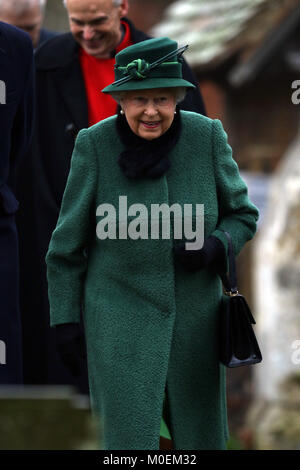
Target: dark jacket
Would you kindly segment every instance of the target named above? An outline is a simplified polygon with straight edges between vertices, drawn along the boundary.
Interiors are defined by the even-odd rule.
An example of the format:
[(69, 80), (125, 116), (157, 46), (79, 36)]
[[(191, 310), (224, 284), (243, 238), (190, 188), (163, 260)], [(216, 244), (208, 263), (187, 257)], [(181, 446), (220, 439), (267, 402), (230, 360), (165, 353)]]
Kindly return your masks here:
[(4, 342), (6, 353), (6, 358), (0, 357), (0, 384), (13, 383), (21, 383), (22, 379), (21, 350), (21, 335), (18, 288), (18, 242), (14, 215), (18, 208), (19, 204), (14, 192), (17, 172), (22, 158), (27, 152), (31, 137), (33, 124), (34, 98), (33, 92), (34, 86), (34, 69), (32, 44), (29, 36), (18, 29), (5, 23), (0, 22), (0, 122), (0, 261), (0, 340)]
[(52, 31), (42, 28), (40, 33), (40, 37), (37, 46), (37, 48), (41, 46), (43, 43), (52, 38), (58, 35), (60, 33)]
[[(75, 139), (80, 129), (88, 127), (88, 110), (84, 83), (78, 58), (79, 47), (71, 33), (66, 33), (49, 40), (36, 51), (37, 85), (37, 125), (29, 163), (24, 170), (26, 174), (26, 187), (20, 188), (22, 195), (27, 201), (19, 220), (19, 229), (22, 234), (21, 261), (22, 314), (24, 319), (24, 334), (25, 380), (30, 383), (72, 383), (72, 379), (64, 368), (55, 351), (53, 333), (49, 326), (49, 311), (47, 289), (45, 258), (52, 232), (55, 227), (68, 174)], [(184, 109), (201, 113), (205, 112), (199, 89), (188, 93), (182, 105)], [(147, 35), (137, 30), (127, 19), (129, 24), (133, 43), (148, 39)], [(184, 62), (183, 73), (185, 79), (197, 83), (189, 67)], [(33, 330), (37, 331), (37, 337), (33, 344)]]

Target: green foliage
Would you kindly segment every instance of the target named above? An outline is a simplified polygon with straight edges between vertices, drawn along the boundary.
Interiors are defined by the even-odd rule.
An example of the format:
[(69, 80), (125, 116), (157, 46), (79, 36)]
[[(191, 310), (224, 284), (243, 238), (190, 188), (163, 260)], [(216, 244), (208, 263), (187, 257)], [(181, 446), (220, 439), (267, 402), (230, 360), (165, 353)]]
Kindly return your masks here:
[(239, 439), (234, 436), (230, 436), (229, 440), (227, 442), (227, 450), (245, 450), (245, 448), (243, 442)]

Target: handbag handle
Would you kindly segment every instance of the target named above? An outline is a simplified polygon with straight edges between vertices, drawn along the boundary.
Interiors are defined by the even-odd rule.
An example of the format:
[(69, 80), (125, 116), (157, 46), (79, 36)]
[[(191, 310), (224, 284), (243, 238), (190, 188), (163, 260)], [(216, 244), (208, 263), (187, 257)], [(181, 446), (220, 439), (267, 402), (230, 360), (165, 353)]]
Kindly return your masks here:
[(224, 293), (229, 296), (233, 296), (238, 295), (237, 282), (236, 268), (235, 257), (231, 238), (230, 234), (228, 232), (224, 231), (226, 237), (228, 242), (228, 246), (229, 268), (229, 276), (225, 275), (220, 275), (225, 291)]

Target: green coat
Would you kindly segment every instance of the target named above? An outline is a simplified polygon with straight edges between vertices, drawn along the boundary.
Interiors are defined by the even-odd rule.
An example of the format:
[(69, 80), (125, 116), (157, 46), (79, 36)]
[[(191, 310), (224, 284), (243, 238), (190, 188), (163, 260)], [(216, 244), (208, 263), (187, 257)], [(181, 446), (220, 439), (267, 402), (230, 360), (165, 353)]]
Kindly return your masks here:
[(182, 131), (178, 142), (170, 155), (172, 166), (163, 177), (155, 180), (129, 180), (120, 169), (116, 159), (123, 148), (115, 127), (116, 115), (78, 133), (72, 158), (71, 167), (58, 222), (51, 239), (47, 256), (51, 325), (79, 321), (82, 304), (86, 336), (92, 409), (100, 413), (105, 449), (159, 449), (159, 436), (165, 385), (168, 389), (171, 418), (171, 433), (175, 449), (225, 449), (228, 436), (225, 385), (225, 368), (218, 363), (217, 318), (222, 289), (219, 277), (205, 270), (190, 274), (174, 261), (172, 247), (176, 239), (112, 239), (100, 240), (96, 234), (96, 226), (101, 218), (96, 216), (96, 209), (100, 204), (109, 203), (118, 209), (120, 195), (127, 195), (128, 204), (141, 203), (150, 209), (150, 204), (204, 204), (205, 237), (214, 234), (228, 247), (223, 229), (231, 234), (236, 255), (255, 232), (258, 211), (248, 198), (246, 185), (240, 176), (221, 123), (192, 112), (181, 111)]

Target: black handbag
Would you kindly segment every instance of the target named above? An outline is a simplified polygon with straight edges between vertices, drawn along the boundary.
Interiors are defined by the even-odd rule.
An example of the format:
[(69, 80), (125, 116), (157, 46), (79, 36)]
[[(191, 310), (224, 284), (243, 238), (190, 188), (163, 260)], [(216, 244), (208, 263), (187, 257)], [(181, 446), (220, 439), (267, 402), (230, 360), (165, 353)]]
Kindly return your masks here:
[(224, 290), (221, 303), (219, 323), (219, 333), (220, 347), (219, 360), (226, 366), (231, 368), (258, 363), (262, 361), (262, 356), (252, 325), (255, 321), (248, 305), (244, 297), (238, 293), (235, 259), (231, 238), (228, 232), (224, 232), (228, 241), (229, 275), (220, 275), (223, 285)]

